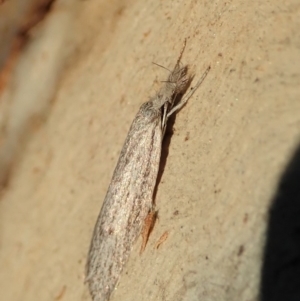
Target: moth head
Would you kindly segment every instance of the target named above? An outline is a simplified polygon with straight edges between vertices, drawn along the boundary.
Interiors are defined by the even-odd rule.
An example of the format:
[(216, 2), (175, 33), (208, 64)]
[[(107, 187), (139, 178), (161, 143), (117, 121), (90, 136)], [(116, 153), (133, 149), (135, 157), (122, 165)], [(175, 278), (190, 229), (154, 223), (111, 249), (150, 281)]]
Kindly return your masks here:
[(177, 64), (174, 69), (169, 76), (168, 81), (173, 87), (174, 91), (175, 94), (179, 94), (184, 93), (190, 81), (190, 76), (188, 76), (188, 65), (182, 66), (179, 65), (181, 64)]

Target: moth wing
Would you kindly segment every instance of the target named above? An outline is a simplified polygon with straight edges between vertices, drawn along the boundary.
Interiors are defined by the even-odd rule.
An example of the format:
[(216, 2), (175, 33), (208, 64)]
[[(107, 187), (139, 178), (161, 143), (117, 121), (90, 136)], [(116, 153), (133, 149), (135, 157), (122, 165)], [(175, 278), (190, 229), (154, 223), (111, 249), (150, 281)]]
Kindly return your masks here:
[(156, 182), (160, 159), (161, 151), (162, 134), (161, 127), (161, 113), (157, 111), (149, 110), (146, 102), (141, 108), (133, 122), (125, 142), (110, 185), (101, 210), (100, 214), (96, 223), (88, 257), (87, 268), (87, 276), (86, 281), (89, 283), (90, 291), (94, 301), (103, 301), (108, 300), (118, 281), (124, 266), (128, 259), (130, 251), (135, 241), (140, 233), (145, 219), (152, 206), (153, 193)]

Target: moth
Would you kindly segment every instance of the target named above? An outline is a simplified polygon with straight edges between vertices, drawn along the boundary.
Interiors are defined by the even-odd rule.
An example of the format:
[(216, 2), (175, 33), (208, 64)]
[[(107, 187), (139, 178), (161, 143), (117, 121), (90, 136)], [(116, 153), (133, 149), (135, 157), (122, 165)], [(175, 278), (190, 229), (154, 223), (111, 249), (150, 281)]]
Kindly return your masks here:
[(118, 282), (124, 266), (127, 261), (131, 250), (136, 240), (141, 233), (145, 220), (154, 210), (153, 196), (159, 168), (163, 138), (169, 117), (184, 105), (204, 79), (210, 67), (206, 71), (206, 73), (186, 98), (182, 98), (178, 104), (174, 105), (176, 98), (185, 93), (192, 80), (193, 76), (188, 74), (188, 66), (181, 66), (180, 61), (184, 48), (184, 46), (174, 68), (158, 92), (141, 106), (132, 123), (123, 147), (102, 207), (95, 226), (88, 255), (86, 267), (86, 278), (93, 301), (108, 301)]

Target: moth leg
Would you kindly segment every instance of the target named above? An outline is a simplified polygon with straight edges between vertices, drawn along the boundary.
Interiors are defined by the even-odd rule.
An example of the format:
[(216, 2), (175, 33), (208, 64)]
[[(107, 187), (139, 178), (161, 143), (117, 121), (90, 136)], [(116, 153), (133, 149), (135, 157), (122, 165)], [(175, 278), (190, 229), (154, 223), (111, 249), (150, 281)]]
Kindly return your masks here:
[(162, 124), (161, 123), (162, 131), (162, 136), (163, 138), (165, 133), (167, 122), (167, 118), (168, 120), (167, 115), (168, 103), (164, 103), (163, 111)]
[(168, 118), (175, 112), (181, 109), (192, 96), (202, 83), (207, 75), (211, 67), (209, 66), (203, 74), (199, 81), (196, 83), (195, 87), (194, 87), (190, 90), (188, 94), (187, 93), (183, 99), (174, 107), (170, 111), (167, 115), (167, 119)]
[(140, 255), (144, 251), (150, 235), (153, 229), (157, 216), (157, 211), (153, 210), (155, 209), (153, 207), (149, 212), (145, 219), (144, 224), (144, 226), (142, 232), (142, 243), (140, 251)]

